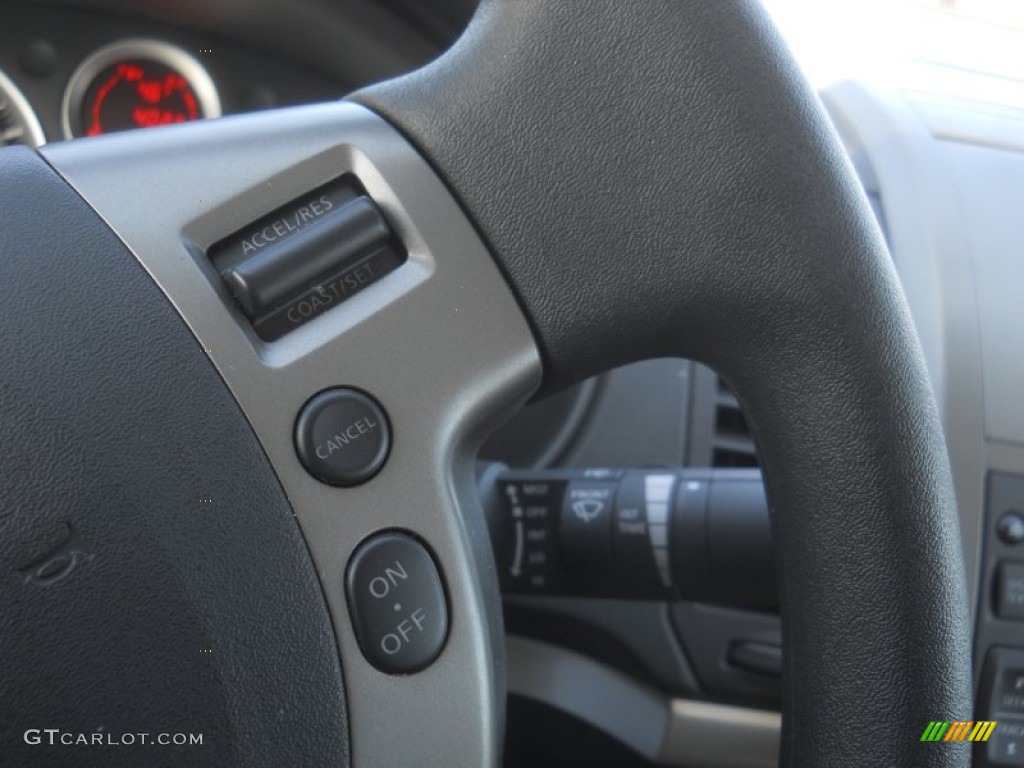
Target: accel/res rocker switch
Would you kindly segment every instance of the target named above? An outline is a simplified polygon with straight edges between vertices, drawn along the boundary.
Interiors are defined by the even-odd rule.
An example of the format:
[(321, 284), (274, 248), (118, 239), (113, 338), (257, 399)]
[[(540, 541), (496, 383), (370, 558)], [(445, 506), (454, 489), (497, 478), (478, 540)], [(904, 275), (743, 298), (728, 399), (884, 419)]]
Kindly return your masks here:
[(271, 341), (346, 300), (404, 263), (408, 253), (393, 234), (383, 214), (352, 177), (344, 177), (274, 211), (211, 248), (208, 255), (235, 299), (261, 339)]

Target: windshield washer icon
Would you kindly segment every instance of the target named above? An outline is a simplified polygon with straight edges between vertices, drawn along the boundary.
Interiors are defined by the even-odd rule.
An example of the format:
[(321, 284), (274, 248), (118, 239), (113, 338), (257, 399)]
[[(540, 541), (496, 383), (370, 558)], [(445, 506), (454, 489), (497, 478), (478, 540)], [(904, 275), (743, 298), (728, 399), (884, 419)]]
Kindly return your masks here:
[(580, 500), (573, 502), (572, 507), (574, 514), (585, 523), (589, 523), (599, 517), (604, 510), (605, 506), (604, 501), (587, 499), (588, 500)]

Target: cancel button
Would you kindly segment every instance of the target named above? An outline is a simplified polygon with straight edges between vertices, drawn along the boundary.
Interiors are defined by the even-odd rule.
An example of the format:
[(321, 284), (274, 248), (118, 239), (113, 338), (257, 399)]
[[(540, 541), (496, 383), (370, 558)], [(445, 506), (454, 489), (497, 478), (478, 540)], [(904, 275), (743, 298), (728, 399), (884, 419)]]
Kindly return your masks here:
[(307, 470), (320, 481), (335, 486), (348, 487), (358, 485), (371, 479), (384, 465), (390, 448), (391, 432), (385, 413), (378, 403), (363, 392), (348, 388), (338, 388), (320, 392), (304, 405), (296, 422), (295, 441), (298, 457)]

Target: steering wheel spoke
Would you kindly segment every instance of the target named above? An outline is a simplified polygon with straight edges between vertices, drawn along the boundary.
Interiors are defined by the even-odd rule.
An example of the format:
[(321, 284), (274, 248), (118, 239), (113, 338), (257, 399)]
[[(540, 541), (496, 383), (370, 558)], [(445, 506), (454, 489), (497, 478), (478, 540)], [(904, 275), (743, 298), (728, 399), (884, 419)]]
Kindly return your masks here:
[[(484, 521), (475, 500), (473, 459), (476, 445), (500, 417), (520, 406), (539, 384), (539, 360), (533, 337), (511, 292), (467, 220), (427, 165), (386, 122), (354, 104), (337, 104), (193, 125), (179, 132), (143, 132), (51, 147), (45, 157), (115, 230), (175, 306), (195, 336), (196, 354), (208, 357), (240, 405), (287, 496), (311, 553), (336, 631), (347, 691), (352, 761), (357, 765), (425, 764), (435, 754), (439, 764), (486, 765), (498, 759), (504, 698), (499, 603)], [(329, 182), (353, 175), (409, 253), (406, 262), (354, 296), (272, 342), (261, 340), (206, 255), (217, 242)], [(443, 649), (433, 662), (411, 674), (390, 674), (371, 665), (360, 644), (380, 645), (386, 658), (439, 618), (424, 614), (413, 592), (399, 590), (385, 628), (364, 626), (359, 638), (344, 583), (352, 552), (382, 531), (399, 531), (425, 544), (440, 572), (446, 609)], [(311, 396), (343, 388), (367, 394), (380, 405), (390, 430), (383, 469), (358, 487), (334, 487), (307, 472), (296, 450), (296, 421)], [(323, 454), (354, 449), (347, 441), (373, 439), (377, 421), (343, 416), (333, 438), (315, 435)], [(407, 555), (396, 555), (390, 575), (416, 580)], [(205, 499), (211, 515), (231, 504), (230, 498)], [(220, 646), (214, 652), (244, 658), (248, 649)], [(380, 582), (353, 587), (384, 597)], [(249, 567), (274, 570), (274, 562), (253, 562)], [(258, 508), (243, 525), (260, 526)], [(286, 222), (269, 236), (289, 234)], [(246, 531), (238, 530), (238, 546), (245, 546)], [(267, 621), (288, 620), (269, 613)]]

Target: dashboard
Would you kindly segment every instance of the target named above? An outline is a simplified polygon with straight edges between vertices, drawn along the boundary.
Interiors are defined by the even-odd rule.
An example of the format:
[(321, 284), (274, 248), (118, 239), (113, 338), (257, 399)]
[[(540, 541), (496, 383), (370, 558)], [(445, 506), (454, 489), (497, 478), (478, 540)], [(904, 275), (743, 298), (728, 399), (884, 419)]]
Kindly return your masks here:
[[(718, 374), (690, 360), (652, 360), (613, 371), (530, 406), (490, 438), (480, 452), (482, 503), (495, 528), (495, 552), (505, 589), (505, 622), (509, 640), (508, 765), (775, 765), (780, 724), (782, 629), (771, 595), (738, 593), (721, 602), (705, 595), (623, 589), (615, 573), (568, 589), (556, 586), (569, 540), (558, 497), (543, 538), (552, 546), (533, 550), (541, 581), (516, 583), (528, 551), (502, 531), (516, 507), (491, 491), (547, 483), (606, 483), (616, 498), (625, 494), (626, 473), (647, 473), (646, 477), (733, 478), (756, 483), (757, 447), (736, 397)], [(975, 615), (977, 716), (1022, 724), (1019, 735), (1002, 733), (976, 758), (977, 765), (1024, 765), (1024, 711), (1007, 710), (999, 695), (1005, 677), (1024, 664), (1024, 617), (1006, 594), (1024, 583), (1024, 343), (1024, 262), (1018, 212), (1024, 203), (1024, 111), (974, 100), (921, 92), (892, 92), (859, 82), (828, 88), (822, 96), (891, 250), (917, 325), (946, 430), (961, 512), (963, 543)], [(442, 52), (466, 22), (473, 2), (343, 1), (154, 4), (143, 11), (127, 1), (0, 4), (0, 145), (46, 143), (338, 98), (363, 85), (412, 69)], [(671, 550), (659, 561), (653, 530), (636, 562), (670, 584), (679, 567)], [(756, 532), (754, 559), (770, 553), (766, 502), (762, 523), (742, 523)], [(579, 519), (599, 514), (598, 507), (582, 505)]]
[(409, 21), (385, 4), (349, 2), (326, 8), (318, 2), (292, 3), (192, 3), (140, 5), (128, 2), (42, 3), (0, 3), (0, 145), (25, 144), (30, 146), (127, 129), (224, 116), (274, 107), (337, 99), (360, 86), (415, 67), (440, 52), (438, 22)]

